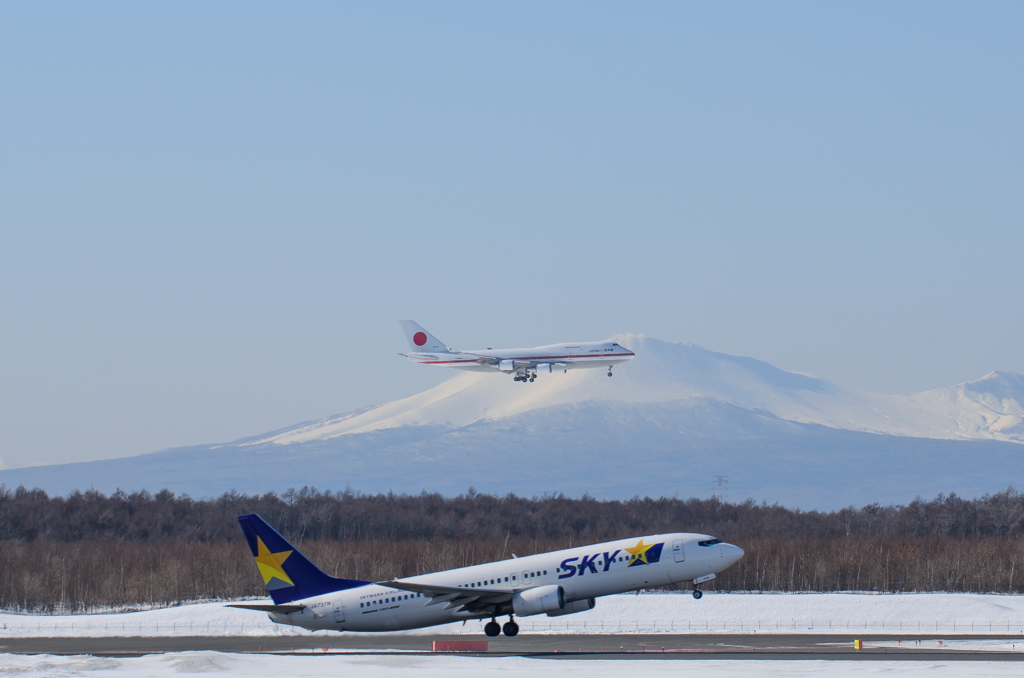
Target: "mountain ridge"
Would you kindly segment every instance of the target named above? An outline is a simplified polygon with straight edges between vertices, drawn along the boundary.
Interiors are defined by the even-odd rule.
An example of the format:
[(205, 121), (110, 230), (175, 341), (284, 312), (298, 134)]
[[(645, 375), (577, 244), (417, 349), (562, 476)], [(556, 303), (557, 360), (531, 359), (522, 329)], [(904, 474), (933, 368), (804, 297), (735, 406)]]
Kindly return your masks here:
[[(577, 370), (563, 374), (541, 375), (535, 384), (514, 383), (502, 374), (462, 373), (433, 388), (410, 397), (317, 420), (246, 439), (246, 444), (291, 444), (408, 425), (449, 425), (456, 428), (484, 419), (496, 419), (561, 404), (597, 400), (624, 402), (661, 402), (691, 397), (711, 397), (749, 409), (768, 411), (785, 420), (856, 431), (937, 439), (998, 440), (1024, 444), (1024, 376), (997, 371), (976, 380), (907, 396), (878, 394), (846, 387), (811, 376), (782, 370), (764, 361), (718, 353), (693, 344), (673, 344), (630, 333), (613, 338), (637, 353), (637, 358), (608, 379), (601, 370)], [(979, 386), (988, 385), (1000, 392), (1002, 398)]]
[(855, 503), (896, 503), (943, 492), (974, 496), (1024, 483), (1020, 405), (1024, 400), (1024, 377), (999, 371), (969, 382), (909, 396), (870, 394), (810, 376), (786, 372), (762, 361), (716, 353), (694, 345), (671, 344), (639, 335), (626, 335), (621, 342), (637, 352), (637, 359), (616, 368), (610, 380), (601, 369), (540, 376), (535, 383), (513, 382), (507, 375), (466, 372), (413, 396), (225, 443), (172, 449), (120, 459), (0, 471), (0, 482), (12, 488), (20, 484), (62, 494), (91, 488), (104, 492), (167, 489), (196, 496), (216, 496), (230, 489), (253, 494), (311, 485), (326, 489), (376, 492), (457, 494), (474, 485), (479, 491), (532, 495), (561, 492), (609, 499), (636, 495), (699, 496), (724, 493), (711, 482), (716, 475), (729, 476), (728, 495), (813, 508), (834, 508)]

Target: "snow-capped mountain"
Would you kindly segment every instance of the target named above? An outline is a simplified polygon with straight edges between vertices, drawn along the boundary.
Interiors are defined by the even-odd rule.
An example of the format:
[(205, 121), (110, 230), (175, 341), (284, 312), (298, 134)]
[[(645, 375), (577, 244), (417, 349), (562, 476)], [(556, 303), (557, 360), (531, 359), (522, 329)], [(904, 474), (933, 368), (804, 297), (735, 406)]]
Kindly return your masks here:
[[(995, 372), (975, 381), (908, 396), (881, 395), (843, 387), (814, 377), (782, 371), (765, 362), (713, 352), (693, 345), (667, 343), (639, 335), (615, 337), (638, 356), (609, 379), (602, 369), (540, 375), (535, 383), (516, 382), (504, 374), (464, 373), (415, 396), (229, 443), (174, 449), (122, 459), (0, 471), (0, 482), (11, 488), (20, 484), (62, 494), (77, 489), (170, 490), (208, 497), (233, 489), (252, 493), (309, 485), (338, 490), (459, 493), (471, 486), (486, 492), (591, 494), (598, 497), (723, 494), (732, 499), (754, 498), (810, 508), (827, 508), (867, 502), (899, 502), (949, 491), (971, 496), (1024, 484), (1024, 376)], [(729, 475), (728, 490), (711, 486), (717, 475)]]
[(669, 343), (638, 335), (619, 335), (614, 339), (636, 353), (638, 357), (609, 380), (602, 370), (581, 370), (542, 376), (532, 384), (514, 382), (506, 376), (486, 373), (463, 373), (428, 391), (401, 400), (297, 426), (246, 442), (250, 445), (273, 444), (286, 445), (410, 426), (440, 426), (457, 429), (481, 421), (494, 421), (551, 407), (599, 401), (638, 404), (712, 398), (746, 409), (770, 413), (783, 420), (872, 433), (953, 440), (997, 440), (1024, 443), (1024, 376), (995, 372), (975, 381), (908, 396), (881, 395), (841, 386), (809, 376), (786, 372), (762, 361), (716, 353), (694, 345)]

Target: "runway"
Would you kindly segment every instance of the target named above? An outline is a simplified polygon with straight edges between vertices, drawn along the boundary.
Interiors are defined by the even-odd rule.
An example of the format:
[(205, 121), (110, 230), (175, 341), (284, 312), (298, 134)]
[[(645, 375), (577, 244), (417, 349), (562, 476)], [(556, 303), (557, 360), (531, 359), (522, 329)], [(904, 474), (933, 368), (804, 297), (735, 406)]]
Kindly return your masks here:
[[(653, 660), (829, 660), (852, 661), (1024, 661), (1024, 651), (941, 649), (950, 642), (969, 641), (974, 645), (993, 642), (999, 645), (1015, 644), (1024, 650), (1024, 637), (1017, 635), (968, 636), (946, 635), (854, 635), (848, 636), (826, 635), (717, 634), (711, 635), (659, 634), (557, 635), (545, 634), (489, 639), (489, 652), (471, 654), (494, 657), (507, 656), (550, 659)], [(101, 657), (126, 657), (194, 651), (215, 651), (233, 653), (271, 653), (284, 655), (329, 656), (341, 653), (353, 655), (429, 655), (433, 640), (483, 640), (484, 636), (450, 635), (339, 635), (330, 637), (266, 637), (220, 636), (65, 638), (13, 638), (0, 640), (0, 653), (67, 655), (89, 655)], [(864, 650), (853, 649), (854, 638), (861, 638), (865, 644)]]

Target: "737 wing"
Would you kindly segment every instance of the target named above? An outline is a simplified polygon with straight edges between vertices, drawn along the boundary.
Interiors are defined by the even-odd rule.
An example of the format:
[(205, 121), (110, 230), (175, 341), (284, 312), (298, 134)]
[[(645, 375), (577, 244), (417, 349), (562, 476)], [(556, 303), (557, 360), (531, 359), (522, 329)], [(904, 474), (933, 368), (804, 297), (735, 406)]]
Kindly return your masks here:
[(471, 589), (456, 587), (450, 587), (393, 580), (377, 582), (378, 585), (423, 594), (430, 599), (426, 605), (446, 604), (443, 609), (466, 609), (470, 611), (475, 611), (484, 607), (511, 601), (515, 591), (480, 588)]

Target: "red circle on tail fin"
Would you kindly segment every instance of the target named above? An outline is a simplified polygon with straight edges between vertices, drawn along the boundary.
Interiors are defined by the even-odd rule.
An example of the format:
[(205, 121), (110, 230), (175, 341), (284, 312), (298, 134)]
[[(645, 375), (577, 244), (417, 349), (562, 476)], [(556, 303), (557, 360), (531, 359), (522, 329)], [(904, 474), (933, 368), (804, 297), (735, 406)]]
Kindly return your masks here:
[(427, 340), (427, 335), (423, 332), (418, 332), (414, 334), (413, 339), (414, 343), (418, 346), (423, 346)]

